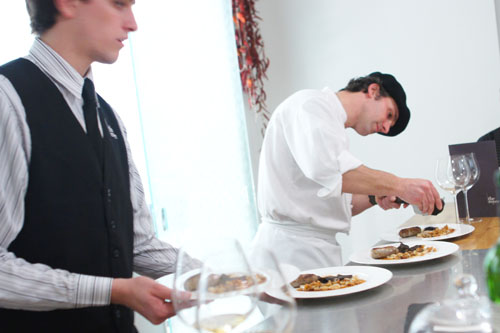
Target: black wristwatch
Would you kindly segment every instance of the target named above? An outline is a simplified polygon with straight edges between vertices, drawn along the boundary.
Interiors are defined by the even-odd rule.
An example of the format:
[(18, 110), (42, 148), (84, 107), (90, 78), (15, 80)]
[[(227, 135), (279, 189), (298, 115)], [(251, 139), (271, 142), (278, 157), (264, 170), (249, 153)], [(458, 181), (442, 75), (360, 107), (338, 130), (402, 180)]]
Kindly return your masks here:
[(369, 201), (372, 205), (377, 205), (377, 203), (376, 199), (374, 195), (368, 195)]

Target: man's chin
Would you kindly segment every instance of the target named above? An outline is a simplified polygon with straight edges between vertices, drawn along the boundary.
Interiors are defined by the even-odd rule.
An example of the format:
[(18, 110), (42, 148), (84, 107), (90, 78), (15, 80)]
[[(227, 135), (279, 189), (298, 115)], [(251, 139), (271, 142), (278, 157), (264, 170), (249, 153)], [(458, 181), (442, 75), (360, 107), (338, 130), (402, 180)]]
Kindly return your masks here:
[(364, 131), (356, 130), (355, 128), (355, 130), (359, 135), (364, 136), (368, 136), (368, 135), (376, 133), (377, 132), (368, 131)]
[(109, 55), (100, 57), (97, 61), (96, 59), (97, 62), (105, 64), (112, 64), (116, 62), (118, 58), (119, 54), (118, 53), (115, 55)]

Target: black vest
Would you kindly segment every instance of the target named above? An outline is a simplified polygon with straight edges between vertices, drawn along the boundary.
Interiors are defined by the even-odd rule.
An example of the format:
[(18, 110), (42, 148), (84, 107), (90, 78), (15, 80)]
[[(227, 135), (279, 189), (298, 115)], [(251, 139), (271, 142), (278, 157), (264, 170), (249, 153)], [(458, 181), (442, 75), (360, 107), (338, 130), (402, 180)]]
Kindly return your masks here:
[[(109, 105), (99, 96), (101, 122), (104, 133), (104, 167), (100, 163), (85, 133), (57, 88), (33, 63), (24, 59), (18, 59), (0, 67), (0, 72), (10, 80), (20, 97), (26, 111), (26, 119), (31, 135), (31, 152), (28, 187), (25, 199), (25, 218), (23, 228), (7, 250), (32, 263), (42, 263), (54, 268), (66, 270), (70, 272), (98, 276), (130, 278), (132, 274), (133, 248), (133, 217), (130, 193), (128, 162), (124, 140), (116, 119)], [(130, 309), (119, 306), (103, 306), (79, 309), (47, 311), (42, 312), (0, 309), (0, 332), (135, 332), (133, 325), (133, 313)]]
[(478, 143), (480, 141), (484, 141), (493, 140), (495, 141), (497, 156), (498, 165), (500, 166), (500, 127), (489, 132), (478, 139)]

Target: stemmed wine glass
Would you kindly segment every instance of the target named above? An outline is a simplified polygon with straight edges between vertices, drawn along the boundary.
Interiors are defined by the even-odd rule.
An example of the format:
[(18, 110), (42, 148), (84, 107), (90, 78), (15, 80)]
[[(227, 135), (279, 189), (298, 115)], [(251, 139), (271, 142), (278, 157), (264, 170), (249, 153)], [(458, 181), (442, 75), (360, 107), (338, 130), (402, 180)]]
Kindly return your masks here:
[[(253, 272), (239, 242), (234, 239), (218, 239), (210, 242), (210, 244), (202, 243), (181, 248), (177, 259), (172, 301), (178, 317), (186, 324), (200, 332), (214, 332), (223, 333), (232, 332), (251, 315), (256, 306), (258, 295), (257, 288), (258, 278)], [(192, 265), (193, 260), (190, 254), (196, 252), (189, 249), (198, 246), (196, 258), (200, 260), (198, 265)]]
[(258, 291), (259, 295), (256, 309), (247, 322), (244, 332), (275, 333), (285, 333), (292, 332), (295, 323), (296, 311), (296, 302), (292, 295), (290, 281), (296, 277), (296, 267), (285, 264), (279, 265), (272, 251), (265, 248), (254, 249), (249, 259), (252, 268), (257, 276), (260, 276), (266, 280), (259, 285)]
[[(472, 151), (471, 153), (465, 154), (465, 157), (467, 162), (470, 169), (471, 176), (469, 182), (465, 188), (464, 192), (464, 196), (467, 198), (468, 192), (468, 190), (474, 186), (477, 182), (480, 176), (480, 168), (474, 153)], [(469, 212), (468, 199), (467, 201), (466, 209), (467, 211), (467, 216), (469, 217), (468, 221), (469, 225), (471, 223), (480, 222), (483, 220), (480, 218), (471, 218)]]
[(174, 331), (178, 331), (197, 332), (197, 297), (196, 290), (198, 287), (199, 276), (204, 262), (194, 260), (192, 257), (201, 258), (203, 252), (192, 243), (188, 243), (179, 249), (176, 262), (176, 269), (174, 275), (172, 291), (172, 303), (177, 315), (169, 320)]
[(456, 224), (460, 223), (458, 211), (458, 207), (456, 197), (460, 190), (463, 190), (468, 183), (470, 178), (470, 170), (465, 160), (464, 155), (454, 155), (447, 157), (438, 159), (436, 166), (436, 181), (441, 188), (451, 193), (454, 197), (455, 206)]
[(460, 190), (464, 192), (465, 205), (466, 209), (466, 222), (470, 224), (470, 216), (468, 208), (468, 199), (466, 193), (466, 186), (470, 183), (471, 173), (467, 159), (465, 155), (453, 155), (450, 157), (452, 168), (452, 173), (455, 180), (456, 185), (460, 188)]

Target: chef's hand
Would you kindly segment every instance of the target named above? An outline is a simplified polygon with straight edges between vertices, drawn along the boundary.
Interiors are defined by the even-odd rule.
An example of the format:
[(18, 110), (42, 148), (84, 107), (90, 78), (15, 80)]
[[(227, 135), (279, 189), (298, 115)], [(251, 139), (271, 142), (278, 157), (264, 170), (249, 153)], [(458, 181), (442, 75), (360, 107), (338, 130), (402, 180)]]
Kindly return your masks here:
[(436, 207), (440, 210), (442, 210), (442, 203), (438, 192), (431, 182), (427, 180), (421, 179), (413, 179), (405, 178), (401, 180), (402, 190), (398, 197), (409, 203), (417, 206), (421, 212), (426, 214), (431, 215), (434, 210), (434, 207)]
[(111, 303), (116, 304), (124, 305), (141, 314), (152, 323), (156, 325), (175, 315), (175, 312), (172, 303), (165, 301), (171, 299), (172, 290), (162, 285), (147, 277), (137, 277), (128, 279), (114, 278), (112, 284), (111, 299)]
[[(375, 198), (377, 203), (381, 208), (385, 210), (392, 209), (398, 209), (400, 208), (401, 204), (396, 202), (397, 197), (395, 196), (376, 196)], [(404, 207), (406, 208), (409, 204), (405, 204)]]

